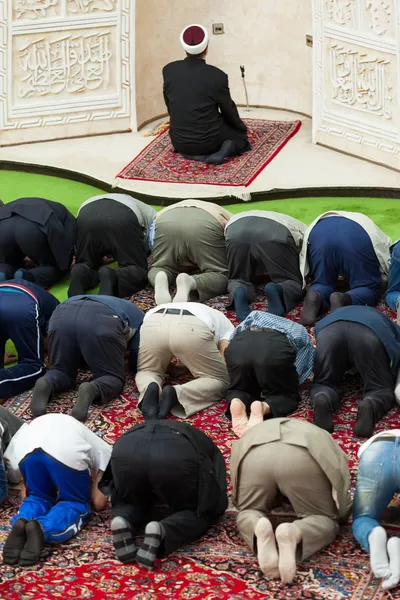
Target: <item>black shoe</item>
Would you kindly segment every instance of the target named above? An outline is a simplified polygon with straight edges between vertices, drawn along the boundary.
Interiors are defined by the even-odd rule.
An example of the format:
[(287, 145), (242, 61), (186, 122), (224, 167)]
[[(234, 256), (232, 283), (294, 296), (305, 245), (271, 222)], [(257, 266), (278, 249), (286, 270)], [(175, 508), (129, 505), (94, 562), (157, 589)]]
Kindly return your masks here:
[(223, 163), (225, 159), (234, 155), (235, 153), (235, 143), (231, 140), (226, 140), (222, 145), (219, 151), (207, 157), (208, 158), (204, 161), (208, 164), (219, 165)]
[(99, 295), (103, 295), (118, 296), (118, 276), (116, 270), (111, 268), (107, 266), (102, 266), (99, 270), (100, 284)]
[(70, 284), (68, 290), (68, 298), (78, 295), (83, 295), (88, 290), (95, 287), (99, 282), (99, 275), (97, 270), (91, 269), (86, 263), (77, 263), (71, 268)]
[(313, 398), (314, 409), (313, 418), (313, 423), (319, 427), (329, 432), (329, 433), (333, 433), (334, 429), (333, 418), (333, 412), (331, 403), (327, 395), (323, 392), (317, 392)]
[(307, 293), (302, 311), (300, 315), (300, 323), (306, 326), (310, 326), (314, 325), (319, 314), (321, 309), (322, 304), (322, 300), (321, 295), (317, 291), (313, 289), (309, 289)]
[(330, 299), (330, 308), (331, 312), (333, 312), (338, 309), (347, 306), (352, 305), (352, 300), (350, 295), (346, 293), (336, 292), (335, 292), (331, 294)]
[(19, 566), (30, 566), (36, 564), (40, 561), (40, 557), (41, 551), (44, 546), (44, 535), (39, 522), (35, 520), (32, 520), (27, 522), (25, 531), (27, 539), (19, 558)]
[(142, 401), (140, 405), (140, 409), (143, 415), (145, 421), (150, 420), (156, 420), (158, 417), (159, 403), (159, 399), (160, 393), (158, 383), (152, 382), (147, 388), (144, 394)]
[(17, 519), (14, 524), (10, 533), (7, 538), (3, 548), (3, 563), (10, 565), (16, 565), (19, 560), (21, 552), (25, 545), (27, 539), (26, 530), (27, 521), (24, 519)]
[(173, 386), (165, 386), (163, 390), (158, 413), (158, 419), (164, 419), (170, 414), (171, 410), (174, 406), (178, 404), (178, 400), (176, 391)]
[(354, 434), (359, 437), (368, 438), (372, 436), (374, 428), (376, 424), (376, 420), (374, 406), (374, 401), (370, 398), (366, 397), (361, 400), (358, 409), (357, 417), (355, 425), (353, 429)]
[(30, 409), (34, 417), (38, 417), (46, 414), (46, 411), (48, 404), (52, 397), (53, 393), (53, 385), (46, 377), (42, 377), (36, 381), (33, 392), (30, 404)]
[(84, 382), (79, 386), (78, 393), (78, 399), (75, 405), (72, 409), (70, 415), (79, 421), (84, 422), (87, 420), (88, 414), (89, 409), (93, 402), (100, 396), (100, 392), (98, 387), (94, 383), (90, 382)]

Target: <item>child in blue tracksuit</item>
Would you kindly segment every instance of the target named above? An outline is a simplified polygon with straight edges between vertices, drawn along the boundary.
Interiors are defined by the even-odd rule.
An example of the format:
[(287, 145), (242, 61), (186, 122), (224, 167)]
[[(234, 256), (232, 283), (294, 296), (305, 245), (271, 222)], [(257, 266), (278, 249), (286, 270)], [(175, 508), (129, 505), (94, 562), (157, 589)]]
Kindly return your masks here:
[(26, 566), (36, 564), (40, 558), (40, 554), (44, 544), (64, 542), (79, 532), (90, 516), (92, 503), (95, 510), (103, 510), (107, 504), (107, 497), (98, 490), (98, 483), (109, 462), (112, 448), (81, 423), (69, 415), (54, 413), (39, 417), (30, 423), (22, 425), (11, 440), (4, 454), (4, 460), (9, 478), (15, 482), (21, 475), (25, 488), (25, 497), (17, 514), (11, 519), (12, 529), (3, 547), (3, 560), (6, 564)]
[[(20, 279), (15, 279), (0, 283), (0, 398), (2, 399), (22, 393), (32, 388), (38, 378), (43, 376), (46, 371), (44, 361), (44, 339), (47, 335), (47, 330), (51, 315), (59, 303), (56, 298), (36, 284)], [(18, 364), (9, 368), (4, 368), (3, 360), (6, 342), (10, 339), (14, 343), (18, 354)]]

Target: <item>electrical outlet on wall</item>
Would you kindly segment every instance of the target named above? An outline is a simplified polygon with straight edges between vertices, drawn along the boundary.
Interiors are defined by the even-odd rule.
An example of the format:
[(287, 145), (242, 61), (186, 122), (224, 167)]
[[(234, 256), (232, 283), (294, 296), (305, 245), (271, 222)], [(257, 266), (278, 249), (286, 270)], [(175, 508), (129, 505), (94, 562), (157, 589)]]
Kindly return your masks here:
[(219, 35), (224, 34), (224, 27), (223, 23), (216, 23), (212, 24), (212, 31), (214, 35)]
[(309, 47), (313, 47), (313, 36), (308, 34), (306, 36), (306, 45)]

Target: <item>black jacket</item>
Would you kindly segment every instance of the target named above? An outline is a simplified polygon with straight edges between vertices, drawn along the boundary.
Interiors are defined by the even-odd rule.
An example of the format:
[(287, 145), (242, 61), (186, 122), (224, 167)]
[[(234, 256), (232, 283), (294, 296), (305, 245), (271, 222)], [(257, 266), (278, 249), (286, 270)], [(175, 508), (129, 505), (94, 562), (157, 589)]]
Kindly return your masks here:
[(231, 98), (227, 75), (216, 67), (207, 64), (203, 59), (189, 57), (183, 60), (170, 63), (163, 68), (164, 89), (164, 98), (170, 117), (170, 134), (172, 143), (176, 151), (186, 154), (207, 154), (217, 151), (226, 137), (224, 133), (224, 127), (228, 126), (246, 145), (247, 139), (247, 127), (240, 118), (235, 104)]
[[(197, 510), (198, 514), (213, 513), (218, 516), (226, 510), (228, 503), (226, 489), (227, 485), (226, 478), (226, 468), (225, 461), (221, 452), (211, 439), (199, 430), (187, 423), (171, 420), (156, 420), (138, 424), (119, 438), (114, 446), (113, 453), (121, 443), (125, 446), (121, 450), (125, 453), (129, 441), (129, 451), (133, 453), (135, 449), (135, 440), (142, 440), (148, 428), (150, 437), (153, 433), (153, 425), (156, 424), (180, 433), (188, 440), (197, 451), (199, 468), (198, 501)], [(112, 471), (113, 463), (113, 454), (109, 464), (98, 487), (107, 495), (111, 494), (114, 488)], [(141, 436), (134, 435), (141, 431)]]
[(49, 246), (59, 269), (62, 271), (67, 271), (71, 264), (73, 258), (76, 235), (76, 219), (62, 204), (41, 198), (34, 198), (21, 198), (0, 206), (0, 220), (6, 219), (10, 218), (13, 214), (19, 215), (28, 220), (38, 224), (41, 230), (47, 237)]

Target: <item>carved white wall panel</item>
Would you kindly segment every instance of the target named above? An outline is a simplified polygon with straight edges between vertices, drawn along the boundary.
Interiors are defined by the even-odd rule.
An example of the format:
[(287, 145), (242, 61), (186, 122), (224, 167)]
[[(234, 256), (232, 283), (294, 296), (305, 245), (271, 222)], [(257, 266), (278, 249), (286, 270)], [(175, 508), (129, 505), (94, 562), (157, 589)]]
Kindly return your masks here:
[(135, 2), (131, 0), (0, 0), (0, 145), (6, 144), (127, 130), (135, 126), (133, 74), (134, 70), (134, 16)]
[(314, 83), (313, 132), (314, 142), (333, 147), (395, 168), (400, 170), (400, 0), (314, 0), (314, 64), (313, 69)]

